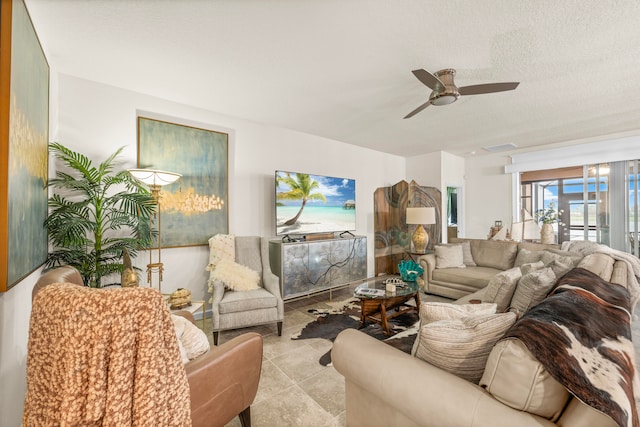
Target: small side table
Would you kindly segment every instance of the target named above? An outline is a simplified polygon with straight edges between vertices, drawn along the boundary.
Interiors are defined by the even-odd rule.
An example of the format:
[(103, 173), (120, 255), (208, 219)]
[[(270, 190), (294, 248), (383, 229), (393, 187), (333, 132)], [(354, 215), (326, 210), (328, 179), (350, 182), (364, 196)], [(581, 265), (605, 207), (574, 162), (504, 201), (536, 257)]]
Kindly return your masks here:
[[(180, 311), (187, 311), (193, 314), (199, 311), (197, 310), (202, 310), (203, 327), (203, 331), (206, 333), (207, 332), (206, 327), (206, 301), (202, 300), (192, 300), (191, 305), (178, 309), (169, 309), (173, 313)], [(163, 294), (168, 302), (169, 294)]]
[(405, 254), (413, 261), (417, 263), (418, 258), (425, 255), (434, 253), (435, 252), (431, 250), (427, 250), (424, 252), (419, 252), (405, 251)]

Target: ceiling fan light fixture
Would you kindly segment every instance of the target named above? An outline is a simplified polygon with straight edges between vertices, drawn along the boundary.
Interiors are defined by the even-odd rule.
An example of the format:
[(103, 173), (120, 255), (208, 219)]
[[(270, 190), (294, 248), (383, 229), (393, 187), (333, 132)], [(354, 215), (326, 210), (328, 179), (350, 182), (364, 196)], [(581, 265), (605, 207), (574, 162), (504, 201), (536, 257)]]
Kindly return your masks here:
[(441, 106), (450, 104), (454, 102), (458, 99), (459, 95), (457, 96), (454, 94), (441, 94), (435, 96), (431, 98), (431, 104), (437, 106)]
[(423, 69), (417, 69), (412, 71), (415, 77), (423, 84), (432, 90), (428, 101), (406, 115), (404, 119), (409, 118), (422, 111), (430, 105), (441, 106), (452, 104), (461, 96), (473, 95), (490, 93), (508, 91), (516, 89), (519, 84), (518, 82), (512, 82), (494, 83), (465, 86), (459, 88), (455, 85), (454, 78), (456, 73), (455, 69), (450, 68), (431, 73)]

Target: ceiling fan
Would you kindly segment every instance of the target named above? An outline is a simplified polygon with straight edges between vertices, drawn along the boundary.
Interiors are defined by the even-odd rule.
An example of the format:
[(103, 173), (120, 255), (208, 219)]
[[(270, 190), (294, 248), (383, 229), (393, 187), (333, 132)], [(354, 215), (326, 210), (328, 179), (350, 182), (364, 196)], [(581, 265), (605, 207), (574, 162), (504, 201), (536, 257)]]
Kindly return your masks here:
[(462, 95), (472, 95), (515, 90), (520, 82), (514, 82), (494, 83), (465, 86), (459, 88), (454, 84), (455, 69), (445, 69), (437, 71), (433, 74), (423, 69), (412, 70), (417, 79), (432, 90), (428, 101), (417, 108), (405, 116), (404, 119), (409, 118), (422, 111), (430, 105), (440, 106), (450, 104), (454, 102)]

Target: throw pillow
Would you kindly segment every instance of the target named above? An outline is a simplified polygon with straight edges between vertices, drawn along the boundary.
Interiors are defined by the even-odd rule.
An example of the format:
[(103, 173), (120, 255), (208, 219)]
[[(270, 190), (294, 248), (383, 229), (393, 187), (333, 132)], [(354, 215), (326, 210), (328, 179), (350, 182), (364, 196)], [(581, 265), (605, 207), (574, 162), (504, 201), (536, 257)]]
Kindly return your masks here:
[(555, 283), (556, 277), (551, 268), (545, 267), (545, 268), (531, 272), (523, 276), (518, 283), (511, 302), (511, 310), (521, 314), (523, 313), (543, 300)]
[[(419, 313), (420, 321), (418, 331), (426, 324), (441, 320), (462, 318), (471, 316), (496, 314), (496, 303), (466, 304), (458, 304), (439, 302), (427, 302), (421, 304)], [(411, 354), (415, 356), (416, 351), (420, 341), (420, 334), (418, 333), (412, 349)]]
[(577, 265), (581, 260), (584, 256), (584, 255), (578, 252), (566, 250), (551, 248), (546, 248), (544, 252), (558, 255), (564, 257), (570, 257), (573, 263), (573, 266), (577, 266)]
[(183, 362), (185, 362), (184, 356), (186, 356), (186, 361), (192, 360), (205, 353), (211, 348), (207, 337), (205, 333), (187, 319), (181, 316), (173, 315), (172, 313), (172, 318), (181, 349), (181, 354), (183, 354)]
[(219, 261), (223, 260), (232, 261), (235, 259), (235, 236), (226, 234), (217, 234), (209, 239), (208, 244), (209, 242), (210, 252), (209, 263), (206, 268), (206, 272), (213, 270)]
[(595, 274), (596, 274), (604, 280), (609, 281), (613, 273), (615, 260), (609, 255), (602, 253), (594, 253), (584, 257), (577, 266), (585, 269)]
[(491, 302), (497, 304), (497, 312), (504, 312), (509, 306), (519, 280), (523, 276), (520, 267), (515, 267), (500, 273), (491, 278), (485, 290), (482, 300), (484, 302)]
[(464, 264), (463, 249), (461, 245), (450, 246), (438, 245), (435, 246), (436, 268), (464, 268), (467, 266)]
[(574, 268), (571, 258), (567, 257), (561, 257), (556, 259), (555, 259), (545, 265), (545, 267), (551, 268), (557, 278), (564, 276), (567, 272)]
[(524, 411), (549, 419), (553, 422), (557, 420), (569, 398), (568, 391), (546, 371), (539, 361), (534, 358), (526, 347), (519, 339), (506, 339), (498, 342), (492, 349), (479, 385), (485, 387), (498, 401), (517, 410)]
[(533, 271), (538, 270), (544, 268), (544, 264), (541, 260), (536, 262), (530, 263), (526, 263), (521, 265), (520, 268), (522, 275), (525, 275)]
[[(233, 261), (221, 260), (214, 269), (210, 272), (210, 280), (211, 284), (215, 279), (223, 282), (226, 288), (235, 291), (246, 291), (260, 288), (259, 287), (260, 278), (258, 273), (241, 264), (239, 264)], [(213, 292), (211, 288), (209, 292)]]
[(514, 266), (519, 267), (525, 264), (529, 264), (534, 263), (541, 260), (544, 251), (532, 251), (524, 248), (520, 248), (514, 262)]
[(471, 249), (471, 245), (469, 241), (461, 241), (463, 242), (458, 242), (445, 244), (440, 246), (453, 246), (457, 245), (462, 247), (463, 251), (463, 263), (467, 266), (471, 267), (477, 265), (474, 260), (472, 254)]
[(482, 375), (491, 350), (495, 344), (514, 323), (516, 319), (516, 313), (502, 313), (490, 315), (467, 317), (460, 319), (441, 320), (424, 325), (420, 330), (420, 343), (416, 351), (417, 357), (437, 367), (474, 383), (478, 383)]

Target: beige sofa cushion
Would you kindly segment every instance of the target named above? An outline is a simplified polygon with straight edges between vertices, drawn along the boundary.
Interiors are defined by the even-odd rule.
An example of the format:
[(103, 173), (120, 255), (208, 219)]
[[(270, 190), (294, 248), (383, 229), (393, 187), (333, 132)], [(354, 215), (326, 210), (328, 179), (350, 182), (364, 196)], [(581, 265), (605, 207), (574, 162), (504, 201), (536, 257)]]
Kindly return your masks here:
[(556, 277), (551, 268), (546, 267), (542, 269), (533, 271), (523, 276), (519, 281), (511, 301), (511, 310), (515, 311), (520, 314), (524, 313), (532, 307), (536, 305), (544, 299), (556, 281)]
[(509, 306), (517, 284), (522, 275), (520, 268), (514, 266), (514, 268), (507, 270), (496, 275), (490, 280), (486, 288), (482, 301), (486, 303), (495, 303), (497, 306), (497, 312), (504, 312)]
[(420, 342), (416, 351), (415, 356), (437, 367), (476, 384), (482, 376), (490, 352), (494, 345), (515, 322), (516, 318), (515, 312), (497, 314), (436, 321), (425, 325), (420, 328)]
[(455, 283), (473, 287), (479, 289), (486, 287), (492, 277), (501, 272), (501, 270), (485, 267), (469, 267), (465, 268), (435, 269), (432, 274), (432, 278), (434, 282), (447, 283)]
[(462, 245), (435, 245), (436, 269), (449, 268), (465, 268), (466, 266), (464, 262), (463, 250)]
[(471, 250), (474, 261), (478, 266), (495, 268), (501, 270), (507, 270), (513, 267), (515, 259), (517, 254), (518, 248), (516, 244), (510, 242), (506, 242), (486, 240), (473, 240), (471, 243)]
[(594, 253), (584, 257), (578, 264), (577, 267), (586, 269), (599, 276), (604, 280), (609, 281), (613, 273), (615, 260), (611, 256), (601, 253)]
[(516, 339), (505, 339), (497, 343), (492, 350), (486, 364), (486, 368), (479, 383), (499, 401), (515, 409), (528, 412), (551, 420), (555, 422), (558, 418), (569, 398), (569, 393), (560, 383), (556, 381), (532, 355), (521, 341)]

